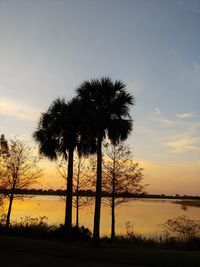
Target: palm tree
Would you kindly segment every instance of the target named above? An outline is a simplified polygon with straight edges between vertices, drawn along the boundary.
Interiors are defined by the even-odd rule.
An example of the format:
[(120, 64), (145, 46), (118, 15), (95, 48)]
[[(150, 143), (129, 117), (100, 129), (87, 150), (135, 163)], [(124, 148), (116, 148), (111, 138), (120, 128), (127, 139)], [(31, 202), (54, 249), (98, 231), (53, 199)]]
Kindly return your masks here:
[(66, 204), (65, 219), (65, 227), (69, 230), (72, 226), (72, 198), (73, 176), (73, 159), (74, 151), (80, 141), (79, 135), (80, 121), (80, 114), (78, 110), (77, 100), (75, 98), (70, 101), (66, 103), (64, 99), (59, 99), (59, 98), (54, 101), (46, 112), (42, 114), (38, 126), (37, 130), (34, 132), (33, 136), (35, 140), (39, 145), (39, 150), (40, 154), (45, 156), (52, 160), (57, 160), (58, 157), (61, 156), (68, 160), (67, 190)]
[(97, 168), (96, 191), (94, 222), (93, 235), (94, 241), (98, 241), (99, 239), (100, 222), (101, 204), (102, 180), (102, 143), (105, 138), (108, 137), (114, 145), (120, 141), (124, 141), (130, 133), (132, 129), (132, 121), (129, 112), (129, 106), (134, 104), (134, 98), (126, 90), (126, 85), (120, 81), (113, 82), (109, 77), (99, 79), (92, 79), (92, 80), (83, 82), (77, 90), (77, 98), (84, 108), (82, 111), (82, 115), (85, 119), (84, 132), (89, 136), (96, 138), (97, 146)]

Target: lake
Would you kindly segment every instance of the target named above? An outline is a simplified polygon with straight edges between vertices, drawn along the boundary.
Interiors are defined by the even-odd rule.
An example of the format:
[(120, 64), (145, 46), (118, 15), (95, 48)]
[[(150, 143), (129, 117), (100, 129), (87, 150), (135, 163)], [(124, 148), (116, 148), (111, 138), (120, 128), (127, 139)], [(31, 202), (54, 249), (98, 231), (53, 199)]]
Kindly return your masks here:
[[(200, 208), (196, 207), (183, 207), (182, 205), (171, 203), (176, 200), (146, 199), (131, 199), (130, 201), (121, 205), (116, 207), (116, 234), (126, 234), (126, 223), (129, 222), (133, 227), (134, 232), (149, 236), (158, 235), (161, 230), (160, 224), (163, 224), (167, 219), (176, 217), (180, 215), (185, 215), (191, 218), (200, 220)], [(22, 200), (16, 198), (13, 203), (13, 207), (11, 215), (11, 221), (19, 221), (21, 217), (29, 216), (32, 217), (44, 216), (48, 217), (48, 224), (54, 224), (56, 225), (63, 224), (64, 220), (65, 201), (58, 196), (35, 196), (30, 198), (26, 197)], [(94, 208), (94, 202), (93, 204), (80, 210), (79, 220), (80, 224), (89, 228), (92, 232)], [(110, 223), (111, 219), (109, 207), (102, 206), (101, 229), (101, 236), (110, 234)], [(73, 223), (75, 223), (75, 209), (73, 209)]]

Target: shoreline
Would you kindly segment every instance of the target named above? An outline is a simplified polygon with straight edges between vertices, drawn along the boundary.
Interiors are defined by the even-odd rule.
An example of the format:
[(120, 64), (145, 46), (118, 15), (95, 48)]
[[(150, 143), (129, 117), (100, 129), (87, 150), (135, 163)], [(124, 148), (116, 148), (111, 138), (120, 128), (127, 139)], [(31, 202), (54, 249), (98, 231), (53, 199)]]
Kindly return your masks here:
[[(192, 200), (199, 201), (200, 204), (200, 196), (184, 195), (180, 195), (176, 194), (176, 195), (155, 194), (138, 194), (140, 195), (135, 194), (123, 193), (115, 196), (119, 198), (140, 199), (167, 199), (181, 200), (184, 202), (190, 201)], [(31, 189), (17, 190), (16, 188), (15, 193), (16, 195), (20, 195), (43, 196), (66, 196), (66, 191), (64, 190), (49, 190), (35, 189)], [(95, 197), (95, 192), (91, 191), (80, 191), (78, 195), (80, 196), (78, 197)], [(0, 194), (8, 195), (10, 194), (10, 190), (0, 190)], [(107, 194), (104, 192), (102, 192), (102, 198), (107, 197), (112, 197), (111, 195)], [(76, 196), (78, 194), (73, 193), (73, 196)]]

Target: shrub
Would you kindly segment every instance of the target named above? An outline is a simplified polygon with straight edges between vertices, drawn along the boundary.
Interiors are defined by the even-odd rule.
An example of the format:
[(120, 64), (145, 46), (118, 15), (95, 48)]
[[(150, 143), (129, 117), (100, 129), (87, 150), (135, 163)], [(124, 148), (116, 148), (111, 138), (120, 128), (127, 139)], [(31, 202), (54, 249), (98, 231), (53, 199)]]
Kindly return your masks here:
[(197, 238), (200, 237), (200, 221), (192, 219), (184, 215), (183, 216), (179, 216), (175, 218), (171, 219), (169, 219), (162, 225), (161, 225), (164, 229), (164, 233), (169, 237), (173, 237), (177, 239), (186, 240), (193, 238)]
[(68, 242), (68, 241), (72, 242), (75, 241), (86, 242), (90, 240), (91, 238), (91, 233), (88, 228), (83, 227), (85, 226), (79, 227), (72, 227), (71, 231), (66, 231), (66, 230), (63, 225), (58, 226), (49, 226), (47, 223), (48, 218), (44, 216), (37, 217), (33, 217), (27, 216), (24, 218), (20, 218), (20, 222), (15, 222), (7, 229), (2, 225), (0, 223), (0, 233), (2, 234), (19, 236), (23, 236), (31, 238), (50, 239), (55, 239), (64, 241)]

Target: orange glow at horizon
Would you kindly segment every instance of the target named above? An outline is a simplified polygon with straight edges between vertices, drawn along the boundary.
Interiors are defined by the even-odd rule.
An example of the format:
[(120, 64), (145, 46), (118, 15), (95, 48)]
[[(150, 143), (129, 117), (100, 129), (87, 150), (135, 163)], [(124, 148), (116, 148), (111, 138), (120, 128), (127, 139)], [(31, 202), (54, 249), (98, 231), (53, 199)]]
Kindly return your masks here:
[[(167, 164), (142, 160), (138, 161), (140, 167), (144, 168), (144, 176), (143, 183), (148, 185), (146, 189), (147, 193), (158, 194), (165, 194), (172, 195), (176, 194), (187, 195), (200, 195), (200, 186), (199, 171), (200, 165), (194, 163), (192, 164)], [(40, 165), (44, 170), (43, 176), (39, 179), (39, 183), (34, 186), (35, 188), (50, 189), (65, 189), (66, 186), (65, 181), (59, 174), (56, 169), (55, 163), (52, 163), (46, 160)]]

